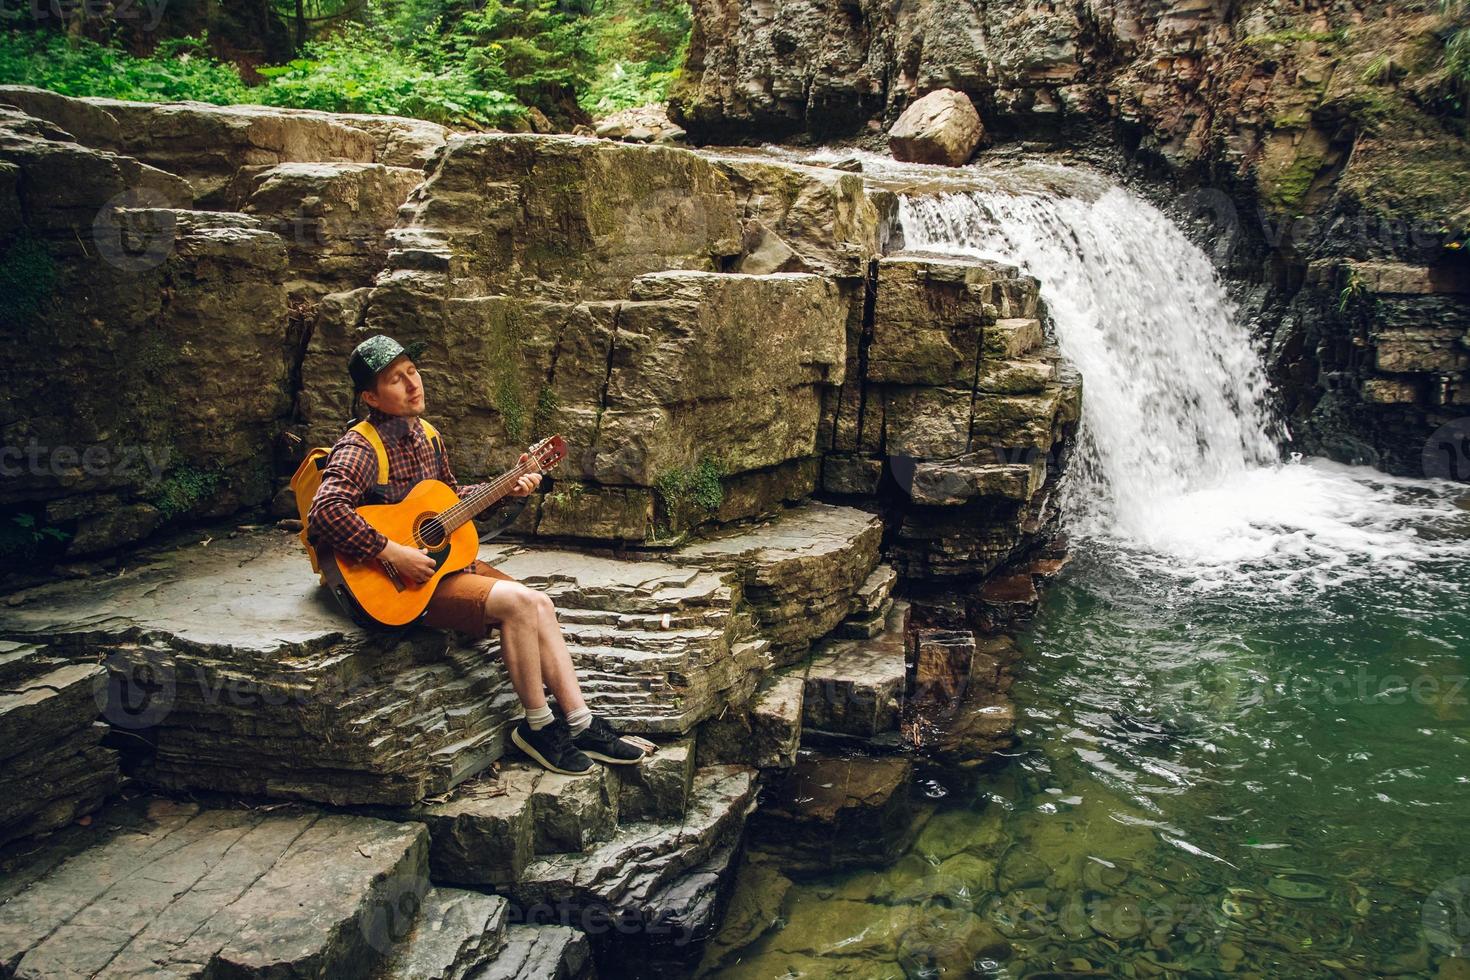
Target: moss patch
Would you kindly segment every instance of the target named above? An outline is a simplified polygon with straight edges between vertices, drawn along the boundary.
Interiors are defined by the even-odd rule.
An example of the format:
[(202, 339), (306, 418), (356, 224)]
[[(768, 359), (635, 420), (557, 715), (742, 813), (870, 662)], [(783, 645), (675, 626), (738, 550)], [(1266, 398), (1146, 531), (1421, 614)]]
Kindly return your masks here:
[(44, 246), (26, 231), (11, 242), (0, 259), (0, 326), (16, 330), (22, 329), (41, 313), (54, 293), (59, 278), (55, 262)]

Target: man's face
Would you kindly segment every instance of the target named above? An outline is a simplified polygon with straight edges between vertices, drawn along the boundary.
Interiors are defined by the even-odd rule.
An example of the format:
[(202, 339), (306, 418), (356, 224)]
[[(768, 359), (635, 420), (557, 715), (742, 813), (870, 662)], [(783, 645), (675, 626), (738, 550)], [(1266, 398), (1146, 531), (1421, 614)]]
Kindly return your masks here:
[(388, 414), (402, 416), (419, 416), (425, 408), (424, 386), (416, 367), (407, 354), (401, 354), (377, 375), (375, 389), (365, 390), (362, 397), (368, 405)]

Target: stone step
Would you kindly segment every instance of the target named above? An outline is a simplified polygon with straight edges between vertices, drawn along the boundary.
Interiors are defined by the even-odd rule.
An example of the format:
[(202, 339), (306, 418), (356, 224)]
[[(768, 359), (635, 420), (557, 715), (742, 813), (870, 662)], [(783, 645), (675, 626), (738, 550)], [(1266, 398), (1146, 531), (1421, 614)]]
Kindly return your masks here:
[(408, 934), (394, 945), (387, 963), (376, 980), (465, 980), (492, 967), (507, 942), (508, 904), (503, 897), (454, 888), (427, 886), (422, 895), (405, 895), (400, 912), (414, 915)]
[(502, 763), (498, 773), (488, 773), (464, 783), (448, 793), (407, 808), (371, 809), (366, 812), (391, 819), (420, 821), (427, 826), (430, 837), (430, 871), (435, 882), (503, 888), (517, 881), (535, 855), (579, 851), (611, 836), (616, 829), (620, 784), (607, 767), (599, 766), (586, 776), (567, 776), (546, 771), (531, 762)]
[(694, 776), (689, 810), (681, 822), (625, 822), (611, 839), (581, 854), (565, 854), (536, 858), (506, 893), (518, 907), (520, 920), (530, 924), (574, 924), (595, 936), (615, 942), (622, 956), (640, 944), (685, 946), (706, 936), (713, 926), (714, 914), (747, 818), (756, 803), (755, 771), (746, 767), (716, 766), (699, 769)]
[(95, 663), (68, 663), (48, 655), (43, 647), (27, 644), (11, 644), (5, 662), (5, 679), (0, 681), (0, 844), (57, 828), (97, 809), (122, 781), (116, 752), (100, 744), (109, 727), (96, 721), (106, 697), (107, 669)]
[(584, 980), (593, 980), (596, 976), (587, 935), (579, 929), (566, 926), (513, 925), (506, 931), (506, 942), (496, 959), (471, 975), (471, 980)]
[(994, 324), (985, 328), (982, 339), (982, 351), (984, 359), (1005, 361), (1017, 359), (1037, 348), (1043, 343), (1044, 337), (1040, 320), (1031, 316), (997, 319)]
[(907, 630), (909, 603), (896, 599), (890, 609), (884, 631), (871, 639), (859, 640), (831, 639), (818, 644), (804, 673), (803, 736), (823, 733), (868, 738), (898, 731), (907, 679)]
[(740, 764), (763, 768), (789, 768), (794, 762), (801, 738), (805, 687), (804, 671), (789, 670), (772, 675), (763, 681), (746, 707), (729, 712), (726, 717), (706, 722), (699, 733), (699, 759), (701, 765)]
[(380, 964), (392, 946), (391, 925), (403, 893), (427, 887), (428, 834), (423, 827), (285, 805), (274, 810), (212, 809), (155, 797), (141, 797), (107, 806), (87, 827), (72, 825), (27, 849), (8, 852), (0, 885), (0, 974), (24, 977), (251, 977), (294, 978), (365, 975)]
[(814, 641), (827, 634), (853, 610), (853, 600), (878, 564), (882, 527), (881, 518), (858, 509), (810, 501), (764, 520), (677, 548), (671, 557), (681, 562), (737, 574), (762, 635), (770, 639), (774, 665), (786, 666), (801, 660)]

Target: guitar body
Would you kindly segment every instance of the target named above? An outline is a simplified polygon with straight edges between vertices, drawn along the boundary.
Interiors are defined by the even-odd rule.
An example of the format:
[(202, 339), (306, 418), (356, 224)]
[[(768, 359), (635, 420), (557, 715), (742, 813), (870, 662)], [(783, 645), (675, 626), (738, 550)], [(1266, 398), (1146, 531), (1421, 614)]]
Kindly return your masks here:
[(467, 521), (446, 536), (436, 518), (461, 500), (443, 481), (427, 479), (417, 483), (401, 501), (391, 504), (364, 505), (356, 512), (390, 540), (413, 547), (426, 546), (437, 567), (432, 577), (424, 583), (416, 583), (406, 577), (390, 573), (376, 558), (359, 564), (325, 552), (322, 566), (329, 585), (346, 606), (345, 588), (355, 606), (354, 617), (360, 612), (372, 624), (389, 627), (408, 626), (422, 614), (442, 577), (468, 567), (479, 553), (479, 537), (472, 521)]

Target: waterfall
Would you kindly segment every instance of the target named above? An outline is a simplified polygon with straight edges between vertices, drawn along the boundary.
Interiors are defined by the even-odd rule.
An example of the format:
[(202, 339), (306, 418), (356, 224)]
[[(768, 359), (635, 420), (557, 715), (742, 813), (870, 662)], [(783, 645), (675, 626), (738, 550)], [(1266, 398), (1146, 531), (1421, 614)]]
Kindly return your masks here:
[(1454, 513), (1449, 485), (1392, 478), (1369, 470), (1312, 459), (1300, 466), (1280, 461), (1261, 359), (1208, 258), (1157, 208), (1119, 186), (1067, 169), (1068, 179), (1014, 180), (945, 192), (900, 194), (899, 216), (906, 248), (1002, 260), (1038, 277), (1061, 352), (1077, 366), (1083, 377), (1083, 412), (1077, 448), (1062, 498), (1071, 537), (1126, 549), (1133, 558), (1210, 587), (1232, 583), (1288, 589), (1305, 580), (1330, 585), (1374, 565), (1380, 570), (1465, 550), (1462, 535), (1452, 546), (1443, 535), (1422, 533)]
[(1255, 351), (1207, 257), (1157, 208), (1120, 188), (1113, 186), (1091, 200), (1082, 197), (973, 191), (902, 199), (900, 215), (907, 247), (977, 255), (1016, 264), (1042, 280), (1042, 294), (1055, 323), (1061, 352), (1080, 368), (1084, 382), (1082, 445), (1066, 503), (1076, 531), (1148, 538), (1158, 501), (1218, 483), (1224, 478), (1276, 461), (1276, 448), (1269, 429), (1265, 378)]

